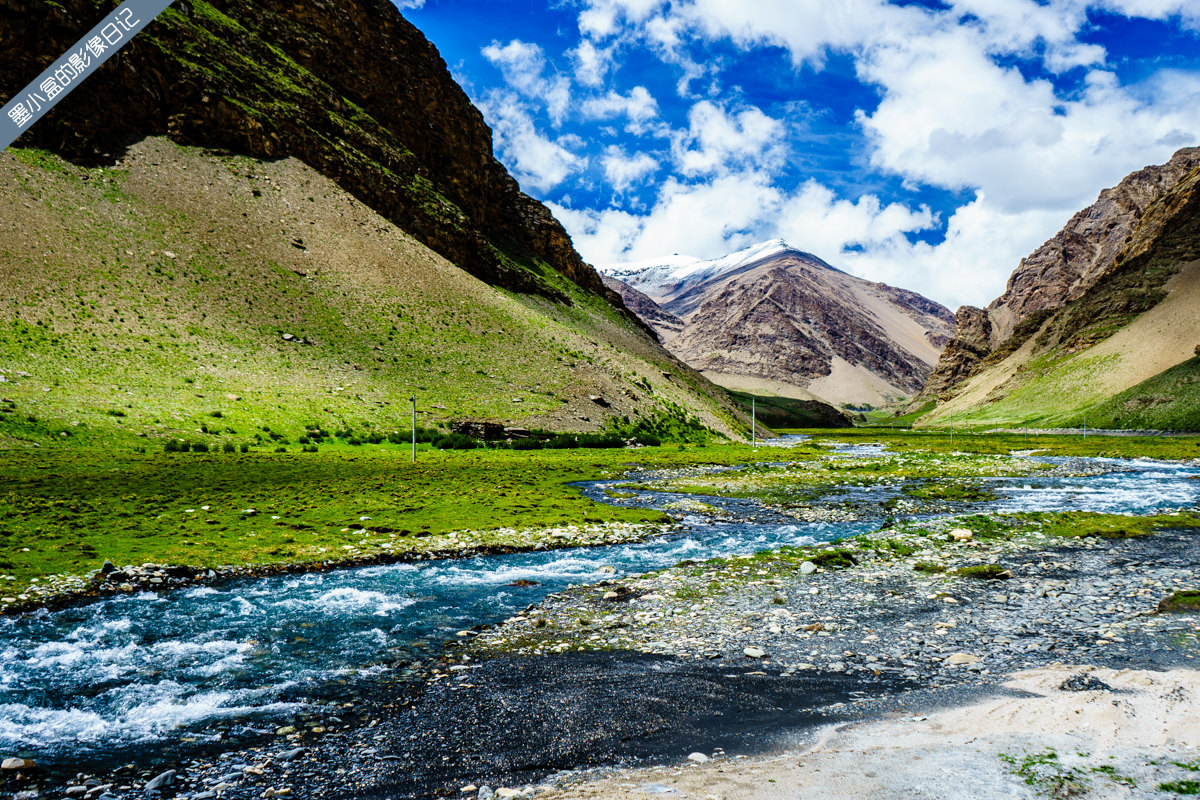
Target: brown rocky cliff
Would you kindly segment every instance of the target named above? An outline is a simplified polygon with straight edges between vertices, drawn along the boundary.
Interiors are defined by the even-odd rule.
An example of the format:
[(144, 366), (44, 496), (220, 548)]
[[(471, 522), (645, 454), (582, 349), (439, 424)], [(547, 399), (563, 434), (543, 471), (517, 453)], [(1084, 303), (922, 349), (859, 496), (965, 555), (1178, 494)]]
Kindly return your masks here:
[(952, 396), (985, 358), (1014, 351), (1022, 339), (1034, 334), (1049, 314), (1082, 297), (1114, 268), (1119, 255), (1130, 244), (1148, 210), (1200, 165), (1200, 148), (1182, 148), (1164, 165), (1146, 167), (1125, 177), (1116, 187), (1103, 190), (1094, 204), (1074, 215), (1061, 231), (1020, 262), (1009, 279), (1005, 292), (983, 311), (970, 307), (961, 308), (956, 316), (956, 331), (920, 395), (909, 405), (909, 409), (932, 399)]
[[(449, 73), (435, 47), (386, 0), (179, 0), (16, 142), (18, 146), (41, 146), (83, 163), (113, 163), (127, 145), (150, 135), (167, 135), (176, 142), (270, 159), (295, 155), (452, 261), (490, 284), (567, 299), (535, 262), (541, 262), (585, 289), (600, 294), (622, 310), (623, 305), (575, 251), (566, 232), (543, 205), (524, 194), (493, 155), (491, 130)], [(116, 4), (94, 0), (0, 0), (0, 94), (11, 97)]]
[(1057, 308), (1079, 297), (1112, 267), (1117, 255), (1150, 205), (1170, 190), (1200, 163), (1200, 148), (1187, 148), (1179, 151), (1164, 165), (1146, 167), (1127, 176), (1115, 187), (1103, 190), (1094, 204), (1075, 215), (1061, 231), (1023, 260), (1010, 277), (1005, 292), (987, 307), (993, 327), (993, 347), (1007, 339), (1021, 322), (1038, 311)]
[(929, 378), (920, 394), (910, 403), (911, 407), (942, 396), (968, 377), (977, 364), (989, 355), (992, 350), (991, 342), (992, 334), (991, 322), (986, 311), (976, 307), (964, 306), (959, 308), (955, 316), (955, 335), (947, 345), (940, 358), (936, 368)]

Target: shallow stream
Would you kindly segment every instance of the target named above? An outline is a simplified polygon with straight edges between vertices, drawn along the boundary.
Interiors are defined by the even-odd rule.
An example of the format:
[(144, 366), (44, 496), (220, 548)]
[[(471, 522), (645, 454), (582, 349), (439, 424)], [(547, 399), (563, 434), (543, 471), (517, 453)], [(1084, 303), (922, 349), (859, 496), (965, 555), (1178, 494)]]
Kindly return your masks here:
[[(849, 536), (879, 527), (878, 517), (838, 523), (781, 522), (749, 501), (640, 491), (612, 503), (660, 506), (697, 499), (719, 508), (728, 522), (688, 516), (678, 533), (637, 544), (393, 565), (240, 581), (173, 592), (115, 596), (78, 607), (0, 619), (0, 755), (27, 755), (49, 764), (131, 756), (131, 752), (194, 741), (196, 747), (243, 734), (268, 731), (319, 698), (331, 684), (354, 683), (416, 659), (428, 658), (460, 630), (498, 622), (564, 587), (666, 567), (688, 558), (696, 560)], [(972, 511), (1097, 511), (1141, 514), (1200, 505), (1200, 467), (1151, 461), (1090, 460), (1110, 470), (1087, 477), (1034, 477), (990, 480), (1000, 500), (971, 506)], [(606, 489), (622, 481), (587, 483), (583, 491), (597, 499), (606, 499)]]

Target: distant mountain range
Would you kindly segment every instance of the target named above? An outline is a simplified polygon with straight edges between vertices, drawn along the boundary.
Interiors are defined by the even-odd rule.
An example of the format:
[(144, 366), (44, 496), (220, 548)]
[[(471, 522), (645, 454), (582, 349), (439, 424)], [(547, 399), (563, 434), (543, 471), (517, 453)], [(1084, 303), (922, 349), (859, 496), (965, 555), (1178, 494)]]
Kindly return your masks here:
[(985, 309), (962, 307), (956, 314), (956, 332), (924, 390), (909, 409), (926, 412), (919, 424), (945, 425), (952, 414), (964, 424), (1128, 427), (1152, 429), (1200, 429), (1200, 228), (1200, 147), (1178, 151), (1167, 164), (1143, 168), (1101, 193), (1095, 203), (1074, 216), (1061, 231), (1022, 261), (1010, 278), (1006, 291)]
[(677, 255), (648, 261), (599, 267), (606, 284), (620, 293), (627, 306), (656, 330), (668, 350), (718, 384), (737, 390), (854, 405), (884, 405), (915, 395), (923, 386), (954, 328), (950, 310), (916, 293), (852, 276), (776, 238), (716, 259), (706, 260)]

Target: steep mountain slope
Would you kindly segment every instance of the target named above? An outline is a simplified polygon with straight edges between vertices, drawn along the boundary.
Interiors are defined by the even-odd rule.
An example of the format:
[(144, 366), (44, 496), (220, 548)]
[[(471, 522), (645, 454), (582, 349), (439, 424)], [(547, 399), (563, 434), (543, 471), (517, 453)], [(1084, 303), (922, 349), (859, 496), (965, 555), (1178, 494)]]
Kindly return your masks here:
[[(606, 294), (597, 275), (581, 261), (562, 227), (541, 204), (526, 196), (493, 156), (490, 128), (449, 73), (435, 48), (385, 0), (200, 0), (180, 0), (18, 140), (18, 145), (47, 148), (81, 163), (111, 164), (126, 146), (149, 135), (165, 135), (177, 142), (270, 159), (294, 155), (446, 258), (490, 284), (517, 291), (538, 292), (567, 301), (542, 274), (547, 266), (589, 291)], [(11, 97), (111, 7), (104, 0), (0, 0), (0, 95)]]
[(997, 350), (1013, 351), (1044, 322), (1048, 315), (1081, 296), (1111, 269), (1150, 206), (1200, 165), (1200, 148), (1186, 148), (1178, 151), (1166, 165), (1150, 166), (1129, 175), (1115, 187), (1103, 190), (1095, 203), (1075, 215), (1058, 234), (1020, 262), (1010, 278), (1005, 292), (985, 309), (962, 307), (956, 316), (956, 332), (916, 403), (952, 396), (980, 362)]
[[(1166, 405), (1161, 396), (1165, 385), (1181, 386), (1177, 366), (1193, 357), (1200, 334), (1200, 194), (1200, 149), (1179, 152), (1171, 164), (1195, 162), (1190, 171), (1167, 186), (1155, 183), (1161, 193), (1144, 205), (1101, 273), (1080, 278), (1088, 285), (1060, 305), (1031, 311), (999, 346), (986, 351), (982, 346), (992, 320), (990, 312), (959, 310), (981, 360), (960, 379), (940, 388), (942, 403), (919, 421), (924, 425), (944, 424), (950, 414), (963, 424), (1109, 425), (1143, 427), (1154, 420), (1166, 427), (1200, 428), (1200, 417), (1180, 411), (1187, 403), (1160, 414), (1137, 414), (1148, 407)], [(1164, 174), (1150, 169), (1131, 175), (1121, 186), (1138, 186), (1145, 175)], [(1006, 301), (1010, 307), (1026, 303), (1017, 292)], [(1094, 242), (1082, 249), (1096, 254), (1106, 247)]]
[(739, 411), (711, 399), (712, 385), (666, 353), (634, 322), (554, 272), (545, 279), (572, 304), (495, 289), (454, 266), (294, 157), (268, 162), (240, 156), (216, 156), (154, 137), (131, 146), (114, 168), (80, 168), (43, 151), (13, 148), (0, 156), (0, 283), (5, 287), (0, 322), (0, 447), (141, 437), (206, 441), (211, 445), (295, 440), (310, 428), (386, 432), (409, 428), (410, 396), (416, 394), (421, 426), (471, 419), (564, 430), (590, 430), (623, 417), (680, 421), (692, 415), (716, 430), (741, 433)]
[[(628, 305), (657, 330), (667, 348), (717, 383), (731, 388), (840, 403), (883, 405), (910, 396), (922, 387), (951, 330), (951, 315), (945, 308), (915, 293), (856, 278), (776, 239), (716, 260), (706, 261), (676, 257), (665, 262), (601, 267), (607, 277), (620, 279), (634, 291), (620, 289)], [(647, 309), (645, 297), (657, 304), (659, 310)], [(663, 313), (679, 319), (682, 325), (663, 319)]]

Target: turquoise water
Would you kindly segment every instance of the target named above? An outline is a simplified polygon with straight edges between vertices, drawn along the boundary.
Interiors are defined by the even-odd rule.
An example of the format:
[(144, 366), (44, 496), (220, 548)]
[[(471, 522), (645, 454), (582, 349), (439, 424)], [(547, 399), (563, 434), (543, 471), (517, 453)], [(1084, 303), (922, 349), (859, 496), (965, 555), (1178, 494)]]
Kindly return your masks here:
[[(21, 753), (54, 760), (68, 753), (74, 758), (187, 737), (214, 738), (216, 729), (265, 730), (302, 707), (333, 679), (353, 680), (432, 653), (461, 629), (495, 623), (565, 587), (669, 566), (685, 559), (700, 559), (829, 540), (877, 528), (878, 518), (845, 523), (717, 522), (691, 516), (677, 534), (638, 544), (383, 566), (242, 581), (173, 592), (115, 596), (75, 608), (0, 619), (0, 754)], [(1200, 496), (1199, 468), (1148, 461), (1104, 461), (1115, 471), (1087, 478), (1023, 478), (993, 482), (1004, 498), (985, 507), (995, 510), (1085, 510), (1140, 513), (1197, 506)], [(742, 520), (756, 512), (752, 503), (700, 498), (722, 506), (726, 514)], [(677, 497), (643, 493), (622, 503), (661, 505)], [(588, 484), (584, 490), (599, 498), (609, 483)]]

